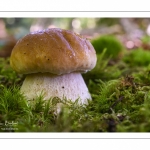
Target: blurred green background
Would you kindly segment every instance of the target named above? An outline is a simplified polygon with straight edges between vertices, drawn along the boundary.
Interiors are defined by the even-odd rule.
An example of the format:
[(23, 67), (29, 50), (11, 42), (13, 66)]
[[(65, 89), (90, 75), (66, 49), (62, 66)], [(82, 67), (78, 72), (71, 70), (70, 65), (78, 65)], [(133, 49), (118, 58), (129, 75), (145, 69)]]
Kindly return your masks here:
[(6, 36), (6, 34), (11, 34), (15, 35), (16, 38), (19, 38), (30, 32), (37, 30), (41, 30), (42, 29), (55, 27), (67, 29), (72, 30), (85, 34), (93, 35), (100, 34), (112, 34), (123, 33), (132, 34), (136, 32), (136, 34), (144, 34), (141, 32), (146, 32), (150, 22), (150, 18), (0, 18), (0, 37)]
[[(128, 49), (133, 49), (141, 46), (141, 39), (146, 36), (146, 37), (150, 35), (150, 19), (148, 18), (0, 18), (0, 57), (6, 57), (10, 55), (10, 52), (17, 40), (21, 38), (30, 32), (31, 32), (48, 28), (61, 28), (71, 30), (81, 34), (91, 40), (99, 36), (106, 35), (113, 35), (118, 39), (119, 39), (124, 46)], [(148, 40), (147, 44), (149, 41), (149, 37), (145, 39)]]

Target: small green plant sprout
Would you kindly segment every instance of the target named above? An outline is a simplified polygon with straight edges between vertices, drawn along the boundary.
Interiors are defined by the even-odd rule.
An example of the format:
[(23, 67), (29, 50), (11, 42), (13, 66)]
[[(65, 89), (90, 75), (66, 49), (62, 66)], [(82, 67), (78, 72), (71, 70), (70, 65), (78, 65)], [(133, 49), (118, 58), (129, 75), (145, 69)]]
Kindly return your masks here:
[(116, 59), (120, 57), (123, 53), (123, 46), (119, 40), (115, 37), (111, 35), (104, 35), (100, 36), (96, 38), (92, 39), (92, 41), (91, 42), (96, 51), (97, 54), (103, 53), (101, 52), (105, 49), (107, 50), (105, 54), (105, 56), (106, 58), (111, 56), (113, 58), (111, 59)]
[(27, 74), (26, 79), (25, 79), (21, 88), (21, 92), (25, 95), (27, 99), (33, 99), (42, 93), (43, 91), (45, 100), (51, 97), (58, 97), (61, 99), (65, 97), (74, 101), (79, 98), (79, 103), (82, 104), (87, 103), (87, 99), (91, 99), (91, 96), (81, 74), (91, 70), (95, 67), (97, 59), (95, 50), (90, 42), (85, 38), (71, 31), (61, 29), (57, 28), (51, 28), (53, 29), (48, 29), (32, 33), (31, 33), (20, 39), (12, 51), (10, 60), (10, 64), (15, 71), (21, 74)]

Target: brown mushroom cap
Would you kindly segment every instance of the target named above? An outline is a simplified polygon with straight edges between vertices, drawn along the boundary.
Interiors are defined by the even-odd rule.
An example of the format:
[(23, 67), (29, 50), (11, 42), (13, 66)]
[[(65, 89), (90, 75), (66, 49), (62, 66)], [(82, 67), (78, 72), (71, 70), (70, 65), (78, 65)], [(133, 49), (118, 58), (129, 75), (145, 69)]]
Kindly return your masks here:
[(52, 29), (48, 29), (31, 33), (27, 35), (18, 41), (14, 48), (13, 48), (10, 59), (10, 64), (13, 69), (17, 72), (21, 74), (28, 74), (40, 72), (42, 73), (47, 72), (49, 72), (53, 74), (59, 74), (57, 75), (73, 72), (85, 72), (90, 70), (94, 68), (96, 64), (96, 53), (93, 47), (89, 41), (85, 38), (71, 31), (61, 29), (57, 28), (50, 28)]

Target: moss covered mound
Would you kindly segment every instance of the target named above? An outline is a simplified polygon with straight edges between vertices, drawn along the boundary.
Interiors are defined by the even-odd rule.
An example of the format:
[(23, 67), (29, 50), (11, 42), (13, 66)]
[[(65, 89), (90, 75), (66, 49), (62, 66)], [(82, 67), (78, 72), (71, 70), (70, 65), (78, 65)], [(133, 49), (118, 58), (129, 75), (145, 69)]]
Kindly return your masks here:
[(107, 50), (105, 54), (106, 57), (118, 58), (121, 54), (123, 50), (123, 46), (117, 38), (111, 35), (102, 35), (104, 36), (100, 36), (92, 40), (91, 42), (97, 53), (98, 54), (103, 53), (101, 52), (105, 49)]

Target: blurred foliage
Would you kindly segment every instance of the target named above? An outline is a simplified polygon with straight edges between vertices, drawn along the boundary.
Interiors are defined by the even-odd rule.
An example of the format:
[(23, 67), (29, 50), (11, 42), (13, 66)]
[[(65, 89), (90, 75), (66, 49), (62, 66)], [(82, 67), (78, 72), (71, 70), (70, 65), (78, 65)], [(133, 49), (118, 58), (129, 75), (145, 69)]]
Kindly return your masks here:
[(12, 29), (11, 28), (23, 26), (24, 27), (30, 27), (30, 26), (33, 21), (34, 20), (36, 19), (30, 18), (3, 18), (3, 19), (6, 24), (6, 28)]
[[(130, 25), (134, 27), (132, 28), (138, 29), (138, 27), (145, 30), (146, 32), (147, 25), (148, 27), (150, 21), (149, 18), (124, 18), (124, 20), (128, 20), (128, 24), (124, 26), (122, 26), (122, 18), (87, 18), (76, 17), (72, 18), (0, 18), (0, 27), (1, 25), (5, 26), (4, 29), (7, 30), (8, 34), (15, 35), (16, 38), (19, 38), (28, 33), (32, 31), (43, 29), (51, 27), (55, 27), (67, 29), (77, 31), (75, 32), (80, 32), (83, 30), (87, 29), (86, 35), (87, 33), (88, 35), (88, 30), (93, 29), (93, 34), (98, 32), (96, 30), (101, 28), (103, 30), (104, 27), (108, 27), (107, 30), (111, 30), (109, 28), (113, 26), (117, 25), (121, 26), (121, 29), (123, 32), (127, 30), (125, 28), (131, 29)], [(136, 27), (135, 25), (136, 23)]]
[(145, 37), (141, 37), (143, 38), (141, 39), (143, 43), (149, 43), (150, 45), (150, 36), (143, 36)]
[(99, 26), (100, 25), (111, 26), (115, 24), (119, 24), (119, 20), (120, 22), (119, 18), (110, 18), (112, 19), (108, 18), (100, 18), (102, 19), (97, 19), (96, 22)]
[(141, 66), (148, 66), (150, 63), (150, 51), (146, 51), (142, 49), (137, 49), (133, 50), (126, 55), (123, 59), (123, 60), (131, 66), (138, 66), (136, 65)]
[(85, 28), (92, 28), (96, 26), (95, 21), (97, 19), (93, 18), (58, 18), (0, 18), (0, 20), (2, 20), (4, 24), (8, 34), (13, 35), (15, 35), (16, 38), (19, 38), (26, 34), (30, 32), (47, 28), (51, 27), (55, 27), (67, 29), (73, 30), (72, 29), (78, 32), (82, 29)]

